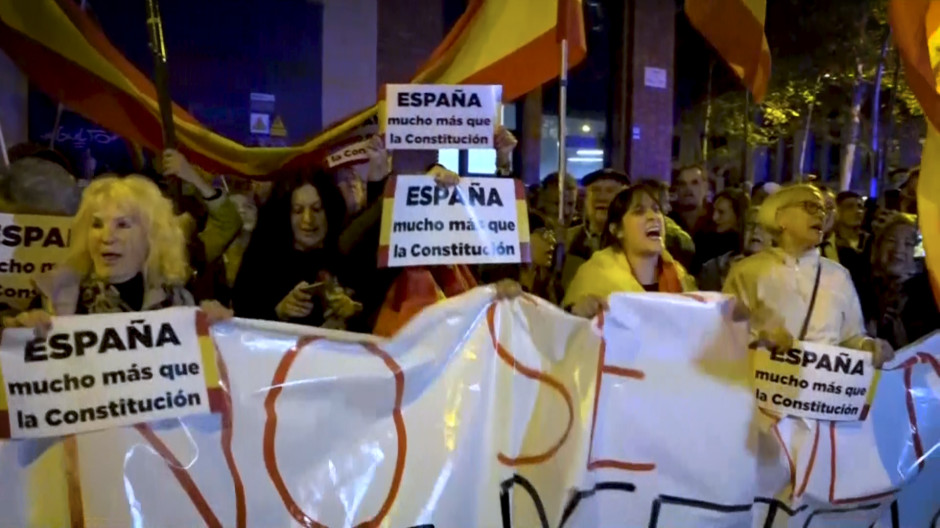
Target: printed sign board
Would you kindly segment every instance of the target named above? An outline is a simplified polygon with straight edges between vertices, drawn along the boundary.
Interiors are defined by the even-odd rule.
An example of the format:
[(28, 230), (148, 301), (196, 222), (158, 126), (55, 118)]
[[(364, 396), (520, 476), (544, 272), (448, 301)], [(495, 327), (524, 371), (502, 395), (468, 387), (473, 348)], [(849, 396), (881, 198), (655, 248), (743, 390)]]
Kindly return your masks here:
[(66, 256), (70, 242), (72, 217), (0, 214), (0, 301), (16, 309), (25, 309), (38, 294), (32, 283), (32, 277), (36, 274), (49, 271)]
[(384, 121), (386, 145), (389, 150), (402, 149), (414, 150), (473, 149), (493, 148), (493, 137), (498, 123), (498, 113), (501, 97), (502, 87), (497, 85), (423, 85), (389, 84), (387, 88)]
[(250, 115), (250, 130), (252, 134), (265, 135), (269, 135), (271, 131), (270, 122), (270, 115), (265, 113), (258, 113), (252, 112)]
[(644, 67), (644, 82), (645, 86), (654, 88), (663, 89), (667, 88), (667, 70), (655, 67)]
[(364, 140), (349, 144), (336, 149), (327, 156), (327, 162), (328, 168), (334, 168), (345, 165), (351, 164), (368, 160), (368, 153), (367, 149), (370, 139)]
[(762, 349), (753, 352), (755, 395), (759, 407), (790, 416), (836, 421), (864, 420), (867, 416), (877, 382), (878, 371), (872, 366), (871, 353), (813, 343), (801, 343), (791, 350), (770, 352)]
[(462, 178), (460, 184), (451, 188), (438, 186), (432, 176), (399, 176), (389, 181), (384, 198), (379, 255), (379, 265), (391, 267), (446, 264), (518, 263), (529, 261), (529, 231), (524, 189), (520, 181), (502, 178)]
[(213, 346), (204, 324), (202, 340), (197, 333), (197, 311), (191, 308), (174, 308), (161, 311), (53, 318), (53, 326), (46, 337), (36, 338), (33, 329), (5, 329), (0, 343), (0, 382), (4, 386), (0, 408), (0, 437), (25, 438), (59, 436), (210, 412), (210, 390), (218, 390), (218, 379)]

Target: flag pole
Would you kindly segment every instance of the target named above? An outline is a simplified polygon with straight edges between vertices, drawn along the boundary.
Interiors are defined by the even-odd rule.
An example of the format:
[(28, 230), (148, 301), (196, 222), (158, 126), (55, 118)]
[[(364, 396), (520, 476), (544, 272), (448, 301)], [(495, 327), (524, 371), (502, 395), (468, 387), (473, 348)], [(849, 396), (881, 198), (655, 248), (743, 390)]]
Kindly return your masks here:
[(567, 128), (567, 81), (568, 59), (568, 43), (567, 38), (562, 38), (559, 43), (560, 49), (559, 99), (558, 122), (558, 132), (559, 136), (558, 145), (559, 152), (558, 159), (558, 212), (556, 228), (556, 243), (555, 268), (560, 274), (563, 269), (566, 251), (565, 247), (567, 236), (565, 210), (565, 193), (567, 170), (566, 142)]
[(566, 172), (567, 167), (566, 144), (567, 125), (566, 121), (567, 113), (567, 77), (568, 55), (568, 46), (567, 39), (562, 39), (560, 44), (561, 58), (559, 84), (559, 104), (558, 121), (559, 139), (558, 146), (559, 150), (558, 169), (559, 178), (558, 179), (559, 202), (558, 215), (558, 224), (564, 226), (565, 222), (564, 207), (564, 199)]
[[(169, 81), (167, 65), (167, 56), (162, 26), (162, 22), (158, 0), (145, 0), (147, 13), (147, 23), (150, 47), (154, 61), (154, 82), (157, 93), (162, 125), (163, 137), (163, 149), (176, 148), (175, 124), (173, 119), (172, 102), (169, 91)], [(182, 188), (180, 180), (173, 178), (169, 183), (170, 197), (177, 205), (182, 194)]]
[[(54, 150), (55, 143), (58, 135), (61, 123), (61, 119), (64, 109), (64, 104), (60, 101), (58, 103), (53, 127), (49, 145), (49, 150)], [(86, 6), (86, 0), (81, 0), (80, 5), (80, 10), (84, 13)]]
[(2, 123), (0, 123), (0, 151), (2, 151), (3, 168), (7, 170), (10, 166), (9, 155), (7, 151), (5, 140), (3, 132)]

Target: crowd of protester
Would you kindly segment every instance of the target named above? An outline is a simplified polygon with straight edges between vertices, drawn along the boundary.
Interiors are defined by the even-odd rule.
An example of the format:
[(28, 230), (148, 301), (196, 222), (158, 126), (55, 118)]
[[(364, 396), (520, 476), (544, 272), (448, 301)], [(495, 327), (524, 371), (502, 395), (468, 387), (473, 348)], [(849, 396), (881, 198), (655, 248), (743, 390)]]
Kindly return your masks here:
[[(411, 316), (432, 300), (494, 282), (498, 296), (533, 294), (584, 318), (606, 309), (608, 295), (619, 292), (687, 292), (702, 289), (730, 293), (750, 320), (753, 340), (774, 347), (789, 347), (796, 338), (874, 352), (878, 362), (940, 326), (940, 319), (923, 264), (916, 219), (917, 169), (893, 172), (895, 187), (871, 198), (847, 190), (837, 194), (809, 175), (802, 184), (765, 183), (751, 188), (726, 188), (715, 194), (709, 172), (700, 165), (675, 169), (670, 185), (655, 179), (636, 179), (612, 168), (596, 171), (579, 180), (551, 173), (528, 194), (531, 261), (520, 265), (458, 266), (392, 269), (379, 267), (378, 250), (384, 185), (396, 169), (380, 138), (370, 140), (367, 161), (329, 171), (319, 167), (294, 168), (269, 175), (268, 183), (228, 180), (223, 186), (172, 149), (158, 158), (154, 177), (102, 175), (81, 190), (64, 160), (42, 148), (19, 156), (0, 179), (0, 208), (5, 212), (74, 216), (71, 254), (60, 266), (34, 279), (39, 294), (28, 311), (4, 310), (4, 326), (48, 327), (50, 315), (135, 311), (200, 303), (213, 320), (236, 316), (388, 335), (396, 330), (402, 315)], [(495, 136), (499, 177), (513, 177), (509, 162), (516, 140), (502, 128)], [(424, 168), (441, 186), (456, 186), (460, 177), (439, 165)], [(155, 181), (172, 186), (177, 179), (185, 191), (172, 202)], [(565, 180), (563, 211), (559, 219), (558, 179)]]

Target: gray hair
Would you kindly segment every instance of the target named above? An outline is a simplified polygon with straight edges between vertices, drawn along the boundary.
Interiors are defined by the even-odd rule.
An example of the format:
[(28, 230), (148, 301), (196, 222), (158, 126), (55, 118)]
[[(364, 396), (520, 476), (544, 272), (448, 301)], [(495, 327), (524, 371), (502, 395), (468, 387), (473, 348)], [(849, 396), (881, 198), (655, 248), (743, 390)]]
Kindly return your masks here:
[(74, 177), (61, 166), (53, 162), (38, 158), (28, 157), (14, 162), (0, 177), (0, 197), (6, 202), (5, 209), (13, 209), (5, 212), (24, 214), (35, 214), (65, 216), (72, 216), (76, 213), (81, 197), (81, 192)]

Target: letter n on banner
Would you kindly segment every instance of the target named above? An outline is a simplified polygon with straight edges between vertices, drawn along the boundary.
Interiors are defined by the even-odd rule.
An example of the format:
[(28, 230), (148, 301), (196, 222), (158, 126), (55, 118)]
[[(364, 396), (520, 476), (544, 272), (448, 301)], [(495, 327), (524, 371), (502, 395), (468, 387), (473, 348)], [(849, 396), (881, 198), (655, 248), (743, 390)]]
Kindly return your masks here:
[(382, 198), (383, 202), (378, 253), (378, 267), (383, 268), (388, 267), (389, 257), (389, 248), (393, 224), (394, 200), (397, 182), (397, 176), (392, 175), (388, 180), (385, 187)]
[(517, 222), (519, 238), (521, 262), (531, 262), (530, 235), (530, 227), (528, 221), (528, 215), (525, 188), (521, 180), (517, 179), (515, 182), (515, 195), (517, 214)]

